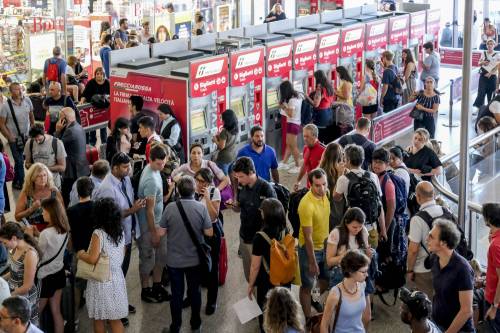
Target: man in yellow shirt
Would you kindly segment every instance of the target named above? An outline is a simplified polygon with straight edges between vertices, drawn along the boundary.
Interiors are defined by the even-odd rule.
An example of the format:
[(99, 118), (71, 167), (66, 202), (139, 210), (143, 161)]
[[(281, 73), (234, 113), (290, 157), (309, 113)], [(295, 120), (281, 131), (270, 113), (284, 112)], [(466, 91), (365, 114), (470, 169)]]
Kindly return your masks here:
[(322, 290), (326, 289), (328, 280), (326, 275), (325, 266), (324, 243), (329, 233), (329, 227), (330, 205), (327, 195), (327, 176), (323, 169), (318, 168), (311, 171), (308, 175), (308, 180), (311, 185), (310, 190), (302, 199), (299, 204), (298, 211), (300, 220), (299, 243), (299, 257), (302, 285), (300, 289), (300, 301), (306, 318), (310, 318), (311, 308), (311, 291), (315, 278), (321, 281)]

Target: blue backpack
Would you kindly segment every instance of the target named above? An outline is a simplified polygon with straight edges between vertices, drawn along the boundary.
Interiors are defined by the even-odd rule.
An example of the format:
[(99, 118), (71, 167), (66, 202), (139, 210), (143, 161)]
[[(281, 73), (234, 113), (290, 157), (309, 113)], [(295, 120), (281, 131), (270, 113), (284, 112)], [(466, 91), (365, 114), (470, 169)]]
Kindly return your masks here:
[[(396, 204), (395, 213), (395, 218), (404, 214), (407, 206), (407, 202), (408, 194), (406, 190), (406, 186), (404, 180), (400, 177), (396, 175), (391, 171), (387, 171), (381, 183), (381, 189), (384, 196), (385, 196), (385, 188), (388, 178), (390, 178), (394, 185), (395, 189)], [(385, 200), (382, 201), (385, 202)]]
[(305, 97), (302, 101), (301, 106), (301, 126), (305, 126), (313, 121), (313, 106)]

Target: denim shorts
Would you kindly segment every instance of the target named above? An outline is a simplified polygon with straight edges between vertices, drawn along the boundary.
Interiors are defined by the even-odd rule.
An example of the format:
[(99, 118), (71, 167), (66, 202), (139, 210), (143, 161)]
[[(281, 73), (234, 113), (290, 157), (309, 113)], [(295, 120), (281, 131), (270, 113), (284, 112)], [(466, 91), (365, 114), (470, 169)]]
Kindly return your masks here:
[[(301, 277), (302, 287), (309, 289), (313, 288), (314, 280), (314, 276), (311, 276), (309, 272), (309, 265), (307, 253), (305, 245), (303, 247), (299, 246), (298, 251), (300, 271)], [(314, 252), (317, 264), (319, 268), (320, 273), (317, 279), (328, 280), (327, 270), (325, 268), (326, 263), (325, 260), (325, 250), (315, 250)]]

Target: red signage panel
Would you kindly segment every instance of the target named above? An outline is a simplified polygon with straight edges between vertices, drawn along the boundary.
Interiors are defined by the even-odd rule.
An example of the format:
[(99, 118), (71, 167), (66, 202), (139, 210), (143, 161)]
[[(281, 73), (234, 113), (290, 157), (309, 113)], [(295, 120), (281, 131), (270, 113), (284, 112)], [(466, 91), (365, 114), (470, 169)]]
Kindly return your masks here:
[(401, 131), (409, 127), (413, 127), (413, 119), (409, 115), (412, 110), (414, 106), (414, 103), (409, 103), (399, 108), (398, 111), (392, 111), (394, 112), (393, 116), (384, 118), (379, 121), (375, 122), (374, 126), (372, 142), (378, 143), (384, 139)]
[(340, 31), (329, 32), (331, 33), (318, 34), (318, 63), (325, 64), (336, 64), (338, 57), (340, 53)]
[(266, 46), (266, 77), (287, 77), (292, 69), (292, 40), (288, 40), (278, 43), (273, 43)]
[(363, 52), (364, 42), (364, 34), (365, 32), (364, 25), (359, 26), (349, 27), (341, 30), (341, 34), (342, 46), (340, 56), (343, 58), (352, 56), (358, 53)]
[(404, 15), (395, 17), (389, 19), (389, 44), (401, 44), (406, 47), (408, 41), (409, 33), (409, 15)]
[(429, 10), (428, 9), (427, 14), (426, 33), (429, 34), (433, 35), (437, 37), (439, 35), (440, 25), (440, 11), (439, 9), (435, 9), (433, 10)]
[(248, 50), (231, 52), (230, 57), (230, 67), (231, 69), (230, 86), (242, 86), (247, 84), (252, 81), (260, 79), (264, 76), (264, 47), (259, 47)]
[(90, 104), (78, 108), (79, 113), (81, 121), (81, 126), (85, 129), (89, 128), (89, 127), (105, 123), (107, 124), (110, 119), (110, 112), (109, 108), (98, 108), (94, 107)]
[(228, 60), (227, 55), (221, 55), (195, 61), (190, 63), (190, 76), (189, 80), (190, 90), (190, 97), (201, 97), (206, 96), (212, 92), (228, 86)]
[(366, 24), (366, 41), (365, 50), (368, 51), (376, 50), (381, 48), (385, 48), (387, 45), (388, 23), (388, 20), (380, 20), (376, 21), (370, 22)]
[(420, 12), (410, 13), (410, 39), (413, 40), (415, 39), (422, 40), (425, 34), (426, 28), (426, 14), (425, 10)]
[(294, 49), (293, 58), (293, 69), (297, 70), (301, 70), (314, 68), (317, 58), (316, 48), (317, 42), (317, 35), (308, 35), (308, 36), (301, 38), (294, 39), (293, 44)]
[[(453, 48), (441, 48), (439, 49), (441, 64), (453, 65), (458, 66), (462, 66), (463, 62), (463, 49)], [(477, 68), (480, 57), (482, 53), (481, 51), (476, 50), (472, 52), (472, 66)]]

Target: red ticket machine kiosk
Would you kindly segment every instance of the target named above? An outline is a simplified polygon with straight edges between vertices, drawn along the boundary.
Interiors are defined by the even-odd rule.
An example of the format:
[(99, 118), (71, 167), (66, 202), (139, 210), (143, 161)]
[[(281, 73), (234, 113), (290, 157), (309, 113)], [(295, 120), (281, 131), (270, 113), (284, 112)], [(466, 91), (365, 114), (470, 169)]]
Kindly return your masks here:
[(177, 69), (171, 71), (171, 83), (166, 85), (170, 88), (170, 93), (174, 95), (173, 100), (174, 104), (180, 105), (178, 115), (178, 119), (186, 136), (186, 148), (196, 142), (202, 144), (204, 155), (208, 157), (216, 149), (211, 139), (217, 133), (218, 129), (221, 125), (221, 115), (226, 109), (226, 96), (228, 85), (228, 59), (227, 54), (226, 54), (194, 60), (189, 62), (188, 66)]
[(388, 20), (386, 19), (367, 22), (366, 24), (365, 41), (365, 45), (364, 60), (369, 59), (375, 61), (375, 69), (379, 77), (383, 74), (383, 69), (380, 63), (382, 53), (384, 52), (387, 46), (388, 36)]
[(249, 138), (250, 129), (255, 125), (263, 126), (264, 122), (263, 115), (263, 100), (264, 78), (265, 74), (264, 69), (264, 47), (260, 46), (239, 50), (231, 51), (229, 55), (230, 66), (228, 97), (229, 101), (228, 108), (232, 109), (236, 114), (238, 118), (240, 140), (240, 144), (246, 144)]
[(282, 123), (279, 106), (278, 88), (282, 81), (286, 80), (290, 80), (292, 68), (292, 52), (293, 42), (287, 39), (280, 41), (265, 44), (266, 50), (266, 55), (265, 70), (266, 75), (265, 82), (266, 91), (265, 128), (265, 133), (266, 143), (275, 149), (278, 159), (281, 160), (283, 155), (282, 144)]
[(440, 9), (434, 9), (432, 10), (427, 10), (426, 25), (426, 34), (424, 39), (424, 43), (429, 41), (433, 42), (434, 46), (434, 50), (437, 52), (439, 48), (439, 41), (440, 19)]
[(316, 67), (319, 70), (323, 70), (327, 77), (331, 79), (333, 83), (336, 82), (336, 72), (335, 70), (339, 59), (340, 51), (340, 35), (341, 33), (339, 29), (331, 29), (331, 30), (319, 33), (318, 36), (318, 59)]
[(426, 24), (426, 11), (418, 11), (410, 14), (410, 24), (409, 41), (408, 46), (412, 52), (415, 62), (418, 63), (419, 71), (421, 70), (420, 65), (423, 58), (423, 42), (425, 34)]
[(339, 62), (339, 66), (344, 66), (351, 75), (355, 83), (353, 86), (353, 100), (357, 99), (358, 92), (356, 87), (360, 85), (361, 76), (363, 72), (363, 54), (364, 48), (365, 24), (358, 24), (342, 28), (341, 33), (341, 40), (342, 42)]
[(394, 55), (394, 63), (398, 68), (402, 68), (402, 50), (406, 48), (408, 44), (409, 32), (409, 15), (398, 15), (400, 16), (391, 17), (389, 20), (389, 41), (388, 50), (392, 51)]

